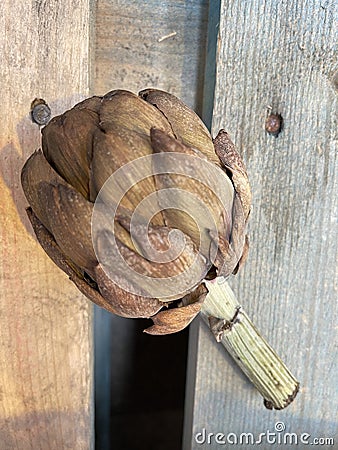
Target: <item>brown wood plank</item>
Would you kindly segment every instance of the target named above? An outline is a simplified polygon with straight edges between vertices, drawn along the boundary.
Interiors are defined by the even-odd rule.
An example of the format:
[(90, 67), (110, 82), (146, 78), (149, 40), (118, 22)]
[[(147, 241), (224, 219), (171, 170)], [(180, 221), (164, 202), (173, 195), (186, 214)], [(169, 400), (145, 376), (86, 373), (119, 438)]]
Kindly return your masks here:
[(29, 114), (31, 101), (36, 97), (43, 97), (51, 107), (54, 116), (88, 94), (89, 72), (90, 0), (80, 0), (23, 2), (19, 0), (5, 0), (2, 4), (0, 46), (1, 87), (0, 134), (0, 240), (1, 244), (0, 277), (0, 450), (93, 449), (92, 408), (92, 354), (91, 305), (82, 296), (62, 272), (51, 262), (37, 243), (25, 213), (26, 202), (20, 184), (20, 171), (25, 160), (40, 144), (39, 127), (31, 122)]
[[(286, 433), (310, 433), (309, 444), (315, 437), (333, 438), (337, 430), (337, 306), (336, 274), (337, 260), (337, 61), (334, 20), (337, 10), (334, 2), (301, 2), (294, 0), (289, 2), (261, 1), (244, 2), (224, 0), (222, 4), (217, 59), (217, 72), (213, 124), (214, 135), (221, 127), (228, 130), (247, 164), (253, 191), (253, 205), (249, 230), (251, 248), (248, 262), (240, 274), (229, 282), (248, 313), (301, 382), (301, 391), (293, 404), (283, 411), (266, 411), (259, 395), (217, 344), (203, 324), (199, 324), (199, 337), (191, 352), (197, 351), (197, 363), (190, 365), (190, 379), (196, 377), (192, 407), (187, 406), (186, 416), (193, 417), (193, 427), (186, 430), (184, 450), (199, 448), (218, 449), (222, 447), (211, 436), (211, 444), (199, 445), (194, 438), (200, 431), (229, 434), (253, 433), (255, 437), (269, 430), (284, 440), (284, 432), (276, 433), (275, 424), (279, 421), (284, 423)], [(277, 138), (265, 132), (265, 119), (271, 111), (284, 117), (284, 129)], [(264, 439), (262, 448), (271, 447)], [(298, 449), (305, 445), (298, 443)]]

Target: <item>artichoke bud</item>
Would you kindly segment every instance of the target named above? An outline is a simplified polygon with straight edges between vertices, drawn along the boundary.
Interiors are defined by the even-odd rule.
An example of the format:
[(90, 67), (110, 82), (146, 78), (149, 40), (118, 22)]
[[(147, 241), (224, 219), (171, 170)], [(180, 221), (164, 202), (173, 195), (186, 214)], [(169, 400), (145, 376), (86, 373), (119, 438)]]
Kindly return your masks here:
[(164, 334), (178, 331), (187, 326), (200, 310), (207, 292), (203, 280), (218, 275), (227, 276), (236, 272), (245, 259), (248, 247), (245, 231), (250, 209), (251, 197), (247, 176), (243, 163), (223, 129), (213, 141), (206, 127), (196, 114), (171, 93), (148, 88), (137, 95), (123, 90), (112, 91), (102, 97), (89, 98), (52, 120), (42, 131), (42, 148), (29, 158), (22, 170), (22, 185), (30, 207), (27, 212), (39, 242), (50, 257), (89, 299), (113, 313), (126, 317), (152, 317), (154, 325), (145, 331), (152, 334)]

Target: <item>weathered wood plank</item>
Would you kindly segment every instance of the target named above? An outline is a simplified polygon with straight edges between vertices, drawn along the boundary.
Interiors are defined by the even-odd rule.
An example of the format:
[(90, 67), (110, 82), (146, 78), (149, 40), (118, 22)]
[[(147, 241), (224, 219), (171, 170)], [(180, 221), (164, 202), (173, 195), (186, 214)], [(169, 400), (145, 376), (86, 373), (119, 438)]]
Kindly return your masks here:
[(122, 88), (136, 92), (147, 87), (154, 87), (172, 92), (197, 110), (201, 111), (204, 76), (205, 44), (206, 30), (208, 15), (208, 2), (204, 0), (193, 2), (187, 2), (183, 0), (177, 0), (169, 2), (159, 2), (155, 0), (150, 0), (139, 2), (104, 0), (98, 0), (96, 13), (95, 88), (96, 93), (104, 93), (111, 89)]
[[(246, 161), (254, 195), (250, 226), (251, 252), (245, 268), (230, 284), (255, 322), (301, 382), (301, 392), (293, 404), (283, 411), (270, 411), (263, 408), (261, 398), (212, 338), (203, 323), (199, 328), (194, 405), (192, 411), (194, 422), (191, 435), (186, 431), (184, 450), (203, 448), (194, 438), (203, 428), (212, 433), (253, 433), (257, 440), (259, 433), (274, 432), (283, 439), (284, 433), (276, 433), (275, 424), (283, 421), (287, 432), (310, 434), (309, 443), (316, 437), (333, 437), (337, 430), (337, 351), (336, 347), (337, 293), (335, 285), (337, 261), (337, 89), (336, 74), (337, 66), (334, 18), (338, 10), (333, 2), (301, 2), (294, 0), (289, 2), (259, 1), (247, 2), (223, 0), (221, 8), (220, 31), (218, 44), (216, 85), (213, 124), (214, 135), (220, 127), (227, 129)], [(264, 128), (266, 117), (271, 112), (277, 112), (284, 117), (284, 130), (277, 138), (267, 134)], [(205, 448), (218, 449), (214, 436)]]
[(40, 145), (40, 133), (37, 125), (32, 123), (29, 116), (30, 104), (35, 97), (42, 97), (48, 102), (54, 115), (73, 105), (75, 101), (88, 94), (89, 74), (90, 0), (80, 0), (23, 2), (19, 0), (5, 0), (2, 4), (0, 46), (1, 87), (0, 132), (0, 231), (1, 247), (0, 270), (0, 446), (1, 450), (93, 449), (92, 414), (92, 350), (91, 307), (67, 278), (47, 257), (36, 241), (25, 214), (26, 202), (20, 184), (20, 171), (25, 160)]
[[(172, 92), (181, 98), (192, 107), (201, 113), (202, 107), (204, 76), (205, 45), (208, 16), (208, 0), (201, 0), (190, 2), (180, 0), (161, 2), (154, 0), (132, 2), (125, 0), (98, 0), (96, 4), (96, 32), (94, 92), (101, 95), (113, 89), (122, 88), (136, 92), (147, 87), (154, 87)], [(106, 361), (104, 366), (96, 365), (97, 441), (101, 448), (107, 449), (110, 436), (113, 445), (133, 447), (141, 435), (144, 440), (143, 445), (152, 446), (155, 441), (161, 449), (174, 449), (179, 431), (177, 426), (181, 420), (180, 411), (160, 409), (141, 415), (142, 406), (138, 405), (139, 397), (134, 400), (131, 408), (128, 393), (133, 392), (132, 379), (138, 369), (137, 377), (142, 379), (146, 372), (137, 365), (137, 361), (131, 362), (130, 355), (134, 354), (137, 344), (143, 350), (140, 324), (110, 316), (102, 311), (96, 310), (95, 325), (98, 331), (95, 338), (96, 347), (95, 354), (96, 361)], [(146, 348), (149, 352), (154, 351), (154, 359), (164, 366), (163, 360), (156, 354), (158, 350), (157, 339), (167, 339), (148, 336)], [(185, 342), (185, 336), (169, 336), (168, 340), (181, 343), (179, 350), (173, 343), (173, 351), (181, 365), (182, 346)], [(177, 378), (171, 381), (171, 389), (177, 391), (177, 386), (185, 382)], [(126, 436), (125, 430), (130, 428), (129, 421), (133, 421), (135, 434), (131, 436)], [(109, 409), (113, 416), (110, 424), (102, 417)], [(154, 396), (154, 390), (160, 391), (157, 384), (149, 393), (150, 401)], [(107, 338), (109, 327), (113, 327), (110, 331), (113, 344)], [(149, 389), (149, 380), (144, 385), (144, 393)], [(145, 420), (153, 425), (149, 428), (144, 426)], [(107, 371), (111, 374), (112, 380), (107, 377)], [(178, 393), (173, 393), (173, 397), (177, 397)], [(112, 365), (109, 370), (107, 363)]]

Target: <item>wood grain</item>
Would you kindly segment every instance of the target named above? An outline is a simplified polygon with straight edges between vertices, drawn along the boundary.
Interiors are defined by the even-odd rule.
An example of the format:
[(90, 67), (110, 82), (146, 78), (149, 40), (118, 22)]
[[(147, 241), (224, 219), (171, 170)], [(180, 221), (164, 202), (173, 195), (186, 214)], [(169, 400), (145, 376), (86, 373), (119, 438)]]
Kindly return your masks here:
[[(201, 114), (204, 82), (204, 65), (208, 16), (208, 0), (189, 1), (179, 0), (160, 2), (153, 0), (131, 2), (126, 0), (97, 0), (96, 7), (95, 75), (93, 79), (93, 90), (98, 94), (103, 94), (113, 89), (127, 89), (135, 92), (148, 87), (154, 87), (172, 92), (177, 95)], [(180, 411), (167, 411), (168, 406), (164, 405), (161, 411), (152, 411), (150, 416), (138, 414), (132, 411), (142, 411), (142, 405), (138, 405), (135, 398), (131, 409), (129, 396), (135, 387), (129, 385), (137, 369), (137, 361), (130, 361), (130, 355), (143, 343), (139, 324), (112, 316), (102, 310), (95, 308), (95, 377), (97, 381), (95, 387), (97, 405), (96, 416), (97, 446), (105, 449), (112, 445), (132, 445), (137, 438), (126, 435), (125, 430), (130, 430), (129, 422), (134, 421), (135, 436), (141, 435), (146, 439), (150, 435), (149, 441), (138, 445), (159, 445), (159, 448), (174, 448), (171, 443), (177, 441), (178, 432), (177, 427), (168, 436), (165, 431), (180, 422)], [(184, 380), (177, 379), (171, 383), (170, 390), (176, 390)], [(149, 340), (147, 350), (156, 352), (158, 344)], [(152, 424), (150, 428), (143, 425), (145, 420)], [(178, 364), (182, 353), (182, 348), (178, 353)], [(163, 338), (147, 336), (154, 340)], [(141, 381), (144, 374), (137, 375)], [(147, 386), (144, 386), (144, 395), (146, 395)], [(112, 420), (107, 416), (110, 411)], [(174, 393), (173, 398), (180, 394)]]
[(190, 106), (201, 111), (202, 105), (206, 29), (208, 17), (207, 0), (202, 0), (191, 2), (177, 0), (169, 2), (160, 2), (156, 0), (149, 0), (142, 2), (132, 2), (124, 0), (115, 1), (111, 0), (98, 0), (96, 10), (95, 82), (95, 93), (102, 94), (112, 89), (123, 88), (136, 92), (147, 87), (153, 87), (166, 90), (178, 96)]
[(92, 417), (92, 350), (91, 307), (67, 278), (47, 257), (36, 241), (25, 214), (26, 202), (20, 184), (20, 171), (25, 160), (40, 144), (40, 133), (37, 125), (32, 123), (29, 116), (30, 104), (35, 97), (42, 97), (47, 101), (55, 116), (88, 94), (89, 74), (90, 0), (82, 0), (22, 2), (18, 0), (5, 0), (2, 5), (0, 27), (3, 31), (0, 38), (1, 96), (2, 101), (0, 113), (0, 231), (1, 247), (0, 270), (0, 450), (24, 450), (89, 449), (93, 447)]
[[(191, 352), (197, 351), (197, 365), (190, 364), (191, 380), (195, 376), (194, 395), (193, 406), (185, 412), (194, 417), (192, 430), (186, 430), (184, 450), (202, 448), (193, 437), (204, 428), (209, 432), (238, 433), (252, 432), (256, 435), (268, 431), (275, 432), (275, 422), (282, 421), (286, 426), (285, 432), (310, 433), (309, 443), (316, 437), (334, 437), (337, 430), (337, 288), (336, 284), (337, 254), (337, 81), (337, 60), (334, 19), (338, 13), (334, 2), (301, 2), (294, 0), (287, 2), (261, 1), (245, 2), (223, 0), (221, 7), (220, 31), (218, 42), (216, 83), (213, 123), (214, 134), (222, 127), (229, 132), (247, 164), (253, 192), (253, 205), (249, 229), (251, 248), (248, 261), (240, 274), (231, 280), (231, 286), (255, 323), (301, 382), (301, 390), (294, 403), (282, 411), (268, 411), (263, 407), (261, 398), (212, 338), (203, 323), (198, 326), (199, 336), (195, 347), (191, 344)], [(272, 112), (281, 114), (284, 119), (284, 129), (277, 138), (266, 133), (264, 126), (267, 115)], [(213, 441), (204, 448), (217, 449), (222, 447)]]

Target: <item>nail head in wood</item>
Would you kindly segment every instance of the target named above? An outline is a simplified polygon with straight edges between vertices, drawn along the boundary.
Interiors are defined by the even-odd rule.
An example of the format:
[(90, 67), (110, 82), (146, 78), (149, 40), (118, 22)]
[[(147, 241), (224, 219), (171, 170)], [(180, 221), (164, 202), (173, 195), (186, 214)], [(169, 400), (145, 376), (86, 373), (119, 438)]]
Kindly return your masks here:
[(51, 112), (50, 108), (44, 99), (41, 99), (35, 98), (31, 104), (31, 113), (30, 111), (32, 121), (37, 124), (41, 126), (42, 126), (46, 125), (49, 121), (51, 116)]
[(282, 130), (283, 124), (283, 119), (281, 115), (277, 114), (270, 114), (267, 118), (265, 124), (265, 130), (270, 134), (276, 137), (277, 137)]

